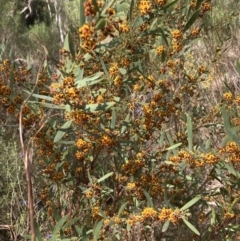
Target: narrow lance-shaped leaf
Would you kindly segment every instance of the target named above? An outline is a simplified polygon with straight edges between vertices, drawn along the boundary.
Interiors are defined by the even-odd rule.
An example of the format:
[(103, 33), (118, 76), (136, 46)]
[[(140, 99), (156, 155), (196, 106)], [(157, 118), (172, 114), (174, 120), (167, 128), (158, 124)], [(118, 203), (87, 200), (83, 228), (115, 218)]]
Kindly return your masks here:
[(98, 184), (99, 183), (103, 181), (109, 177), (112, 176), (114, 172), (112, 172), (105, 174), (105, 175), (97, 180)]
[(132, 17), (134, 5), (134, 1), (136, 0), (131, 0), (129, 12), (128, 17), (129, 15), (129, 21), (132, 22)]
[(158, 141), (159, 146), (162, 147), (164, 143), (165, 136), (165, 132), (164, 129), (161, 133), (160, 138)]
[(54, 139), (54, 143), (55, 143), (61, 140), (64, 135), (65, 134), (67, 129), (71, 126), (72, 122), (72, 120), (67, 121), (64, 125), (62, 125), (60, 129), (57, 133)]
[(199, 9), (201, 5), (201, 3), (205, 0), (197, 0), (196, 7), (196, 9)]
[(33, 94), (30, 92), (26, 90), (23, 91), (25, 92), (33, 97), (40, 99), (46, 100), (50, 102), (53, 102), (53, 98), (48, 96), (36, 94), (33, 93)]
[(99, 58), (103, 69), (105, 75), (108, 77), (109, 75), (106, 65), (102, 59), (103, 58)]
[(103, 18), (99, 19), (99, 20), (96, 25), (95, 28), (97, 30), (101, 30), (106, 27), (108, 21), (107, 18)]
[(187, 127), (188, 141), (188, 145), (189, 151), (192, 151), (193, 149), (193, 138), (192, 127), (192, 123), (191, 118), (187, 113)]
[(80, 10), (79, 8), (80, 15), (80, 19), (79, 17), (80, 20), (79, 26), (80, 25), (79, 27), (82, 27), (84, 25), (85, 21), (85, 9), (84, 4), (85, 0), (80, 0)]
[(212, 208), (211, 216), (211, 220), (210, 221), (211, 225), (214, 225), (216, 222), (216, 214), (214, 209)]
[(89, 104), (84, 107), (84, 110), (87, 111), (91, 112), (100, 111), (100, 110), (104, 111), (115, 105), (115, 102), (105, 102), (107, 103), (95, 104)]
[(179, 209), (182, 211), (183, 211), (187, 209), (192, 206), (201, 199), (201, 195), (199, 195), (197, 196), (187, 203), (181, 208)]
[(178, 143), (176, 144), (175, 144), (167, 148), (166, 150), (171, 150), (175, 149), (180, 146), (182, 145), (182, 143)]
[(111, 122), (111, 129), (114, 129), (116, 124), (116, 110), (114, 109), (112, 109), (112, 113)]
[(62, 228), (64, 224), (68, 218), (68, 215), (67, 215), (63, 217), (59, 220), (54, 228), (53, 233), (53, 235), (56, 235)]
[(188, 221), (184, 218), (183, 219), (184, 223), (188, 226), (190, 230), (192, 230), (195, 234), (200, 235), (199, 231)]
[(121, 214), (124, 210), (128, 204), (128, 202), (125, 202), (120, 208), (118, 212), (118, 216), (119, 218)]
[(147, 206), (149, 207), (153, 207), (153, 204), (152, 199), (147, 191), (143, 190), (145, 196), (147, 200)]
[(37, 241), (43, 241), (43, 240), (39, 226), (36, 221), (35, 219), (34, 222), (34, 226), (36, 234)]
[(231, 126), (230, 119), (229, 121), (229, 116), (225, 108), (223, 106), (222, 111), (222, 113), (224, 121), (224, 126), (226, 133), (231, 139), (232, 140), (236, 142), (238, 144), (240, 144), (240, 142), (238, 136), (236, 134), (236, 130), (235, 132)]
[(35, 101), (29, 101), (29, 103), (39, 104), (40, 105), (47, 108), (52, 109), (56, 109), (65, 110), (66, 106), (65, 105), (61, 106), (56, 105), (54, 104), (41, 102)]
[[(174, 143), (170, 134), (168, 132), (166, 135), (169, 142), (170, 146), (174, 146)], [(175, 156), (176, 154), (177, 156), (177, 151), (174, 149), (172, 149), (172, 150)]]
[(129, 3), (123, 2), (116, 5), (116, 11), (119, 12), (123, 11), (128, 10), (130, 6)]
[(62, 229), (64, 230), (76, 223), (76, 220), (77, 222), (80, 218), (81, 217), (76, 217), (72, 219), (63, 226)]
[(185, 30), (189, 29), (196, 20), (197, 20), (200, 10), (196, 10), (193, 14), (188, 21), (185, 26)]
[(236, 68), (239, 76), (240, 76), (240, 62), (237, 60)]
[(91, 76), (87, 77), (83, 79), (76, 79), (75, 82), (76, 83), (78, 88), (86, 86), (89, 86), (97, 83), (101, 81), (102, 79), (103, 78), (99, 78), (103, 75), (103, 72), (97, 72), (97, 73)]
[(171, 2), (164, 6), (162, 9), (167, 9), (175, 4), (178, 0), (175, 0)]
[(10, 88), (13, 89), (14, 83), (14, 75), (13, 70), (11, 70), (10, 75)]
[(68, 33), (65, 38), (64, 43), (64, 48), (71, 53), (71, 54), (74, 60), (75, 56), (74, 45), (71, 35)]
[(128, 114), (125, 119), (124, 123), (121, 129), (121, 134), (123, 134), (126, 130), (130, 120), (130, 114)]
[(99, 221), (93, 231), (94, 237), (94, 241), (97, 241), (99, 236), (100, 231), (103, 225), (103, 221), (105, 220), (101, 220), (100, 223)]
[(168, 220), (166, 220), (162, 228), (162, 231), (163, 233), (166, 232), (169, 227), (170, 221)]

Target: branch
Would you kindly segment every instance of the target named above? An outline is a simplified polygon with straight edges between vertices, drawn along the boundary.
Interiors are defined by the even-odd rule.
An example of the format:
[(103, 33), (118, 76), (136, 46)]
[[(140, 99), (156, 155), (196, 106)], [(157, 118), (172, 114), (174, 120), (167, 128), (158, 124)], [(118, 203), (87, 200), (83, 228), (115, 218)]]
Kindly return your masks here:
[(24, 139), (22, 118), (23, 116), (23, 108), (28, 101), (31, 97), (34, 92), (34, 91), (37, 86), (38, 80), (40, 76), (41, 70), (42, 65), (43, 67), (43, 61), (39, 68), (36, 78), (35, 84), (31, 93), (23, 103), (20, 110), (19, 117), (19, 130), (20, 140), (23, 158), (25, 171), (27, 185), (28, 195), (28, 201), (29, 217), (30, 221), (31, 237), (31, 241), (36, 241), (36, 235), (34, 225), (34, 215), (33, 196), (32, 186), (31, 175), (31, 170), (33, 155), (33, 142), (34, 141), (30, 140), (25, 147)]
[(29, 0), (28, 3), (28, 5), (19, 13), (21, 14), (25, 12), (27, 10), (29, 10), (29, 12), (25, 17), (26, 20), (29, 16), (30, 14), (31, 16), (32, 11), (31, 4), (32, 0)]

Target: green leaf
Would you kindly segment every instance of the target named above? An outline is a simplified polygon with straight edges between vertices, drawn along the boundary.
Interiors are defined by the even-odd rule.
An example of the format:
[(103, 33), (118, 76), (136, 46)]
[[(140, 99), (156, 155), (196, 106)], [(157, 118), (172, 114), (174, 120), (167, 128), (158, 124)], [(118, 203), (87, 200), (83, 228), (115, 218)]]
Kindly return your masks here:
[(229, 116), (225, 108), (223, 106), (222, 108), (222, 114), (224, 121), (224, 126), (226, 133), (232, 141), (237, 142), (235, 143), (240, 144), (240, 142), (235, 130), (232, 128), (229, 118)]
[(52, 207), (53, 215), (56, 221), (59, 221), (61, 218), (60, 214), (59, 214), (57, 209), (56, 209), (54, 205), (50, 206)]
[(239, 60), (237, 60), (236, 67), (238, 74), (239, 76), (240, 74), (240, 64)]
[(68, 218), (68, 215), (67, 215), (63, 217), (59, 220), (54, 228), (53, 233), (51, 234), (55, 235), (61, 230), (64, 224)]
[(199, 231), (188, 221), (184, 218), (183, 219), (184, 223), (190, 228), (188, 229), (191, 229), (195, 234), (200, 235)]
[(162, 131), (160, 137), (161, 138), (157, 141), (160, 147), (162, 147), (164, 142), (165, 135), (165, 131)]
[(163, 9), (167, 9), (176, 3), (178, 0), (174, 0), (174, 1), (169, 3), (162, 8)]
[(211, 225), (215, 225), (216, 223), (216, 214), (214, 209), (212, 209), (211, 216), (211, 220), (210, 221)]
[(76, 223), (76, 220), (77, 222), (80, 218), (81, 217), (76, 217), (72, 219), (63, 226), (62, 229), (64, 230), (71, 226), (75, 223)]
[(119, 12), (125, 11), (129, 9), (130, 6), (129, 3), (122, 2), (122, 3), (117, 4), (116, 7), (116, 11)]
[(84, 107), (84, 110), (91, 112), (100, 111), (100, 110), (104, 111), (115, 105), (115, 102), (105, 102), (107, 103), (95, 104), (89, 104)]
[(142, 25), (144, 22), (142, 17), (138, 16), (135, 20), (133, 26), (134, 30), (135, 29)]
[(132, 17), (134, 6), (134, 1), (136, 0), (131, 0), (129, 12), (128, 17), (129, 15), (129, 21), (132, 22)]
[(121, 74), (124, 75), (128, 72), (127, 71), (125, 68), (120, 68), (118, 69)]
[(113, 128), (114, 130), (116, 123), (116, 111), (113, 107), (112, 111), (111, 124), (110, 126), (112, 130)]
[(54, 109), (65, 110), (66, 106), (65, 105), (63, 106), (59, 106), (51, 103), (47, 103), (35, 101), (27, 101), (30, 103), (37, 104), (50, 109)]
[(64, 44), (64, 48), (71, 53), (71, 54), (73, 58), (74, 59), (75, 59), (75, 55), (74, 44), (70, 34), (68, 33), (65, 38)]
[[(169, 142), (170, 146), (174, 146), (174, 143), (170, 134), (168, 132), (166, 135)], [(177, 156), (177, 151), (174, 149), (172, 149), (172, 150), (175, 156), (176, 154)]]
[(166, 232), (169, 227), (170, 223), (170, 220), (166, 220), (162, 228), (162, 231), (163, 233)]
[(82, 27), (84, 25), (85, 21), (85, 9), (84, 4), (85, 0), (80, 0), (80, 7), (79, 12), (80, 10), (80, 16), (79, 20), (80, 20), (79, 24), (80, 26), (78, 27)]
[(69, 57), (66, 62), (66, 73), (68, 74), (72, 72), (73, 63), (71, 59)]
[(95, 28), (96, 30), (100, 30), (104, 28), (106, 27), (104, 26), (106, 26), (108, 21), (107, 18), (103, 18), (99, 19), (99, 20), (96, 25)]
[(62, 125), (60, 129), (57, 133), (54, 139), (54, 143), (55, 143), (61, 140), (64, 135), (69, 127), (71, 126), (72, 122), (72, 120), (70, 120), (68, 121)]
[(31, 235), (23, 234), (25, 235), (22, 235), (23, 238), (31, 240)]
[(125, 119), (123, 125), (121, 129), (121, 134), (122, 134), (126, 131), (128, 124), (129, 126), (130, 118), (130, 114), (128, 114)]
[(118, 212), (118, 216), (119, 218), (121, 214), (124, 210), (128, 204), (128, 202), (125, 202), (120, 208)]
[(80, 237), (82, 235), (82, 231), (83, 227), (80, 227), (76, 225), (74, 225), (74, 227)]
[(145, 190), (143, 190), (145, 196), (147, 200), (147, 205), (148, 207), (152, 207), (153, 209), (153, 204), (152, 199), (148, 192)]
[(179, 209), (182, 211), (183, 211), (187, 209), (192, 206), (201, 199), (201, 195), (199, 195), (197, 196), (187, 203), (181, 208)]
[(237, 177), (238, 179), (240, 176), (240, 174), (234, 167), (231, 163), (227, 164), (229, 163), (224, 162), (224, 166), (226, 167), (229, 172), (230, 173)]
[(41, 233), (39, 226), (36, 221), (35, 219), (34, 221), (34, 226), (36, 234), (36, 237), (38, 241), (43, 241)]
[(53, 102), (53, 98), (48, 96), (36, 94), (33, 93), (33, 94), (30, 92), (26, 90), (23, 90), (23, 91), (32, 96), (36, 98), (46, 100), (50, 102)]
[(193, 140), (192, 127), (192, 123), (191, 118), (187, 113), (187, 127), (188, 141), (188, 145), (189, 151), (192, 151), (193, 149)]
[(104, 72), (107, 77), (109, 76), (109, 75), (106, 65), (102, 59), (103, 58), (99, 58)]
[(75, 82), (77, 84), (77, 88), (80, 88), (85, 86), (89, 86), (97, 83), (101, 81), (102, 79), (103, 78), (99, 78), (105, 73), (101, 72), (98, 72), (93, 75), (88, 77), (87, 77), (83, 79), (76, 79)]
[(52, 235), (52, 237), (47, 241), (59, 241), (60, 237), (60, 235), (58, 234), (54, 235)]
[(93, 232), (94, 236), (94, 241), (98, 241), (99, 234), (101, 229), (103, 225), (103, 221), (105, 220), (101, 220), (101, 221), (97, 223), (96, 227), (95, 227)]
[(201, 3), (205, 0), (197, 0), (196, 9), (199, 9), (201, 5)]
[(97, 180), (98, 184), (99, 183), (103, 181), (114, 174), (114, 172), (112, 172), (105, 174), (105, 175)]
[(13, 89), (14, 83), (14, 73), (12, 69), (10, 72), (10, 88)]
[(197, 20), (200, 10), (199, 9), (195, 11), (188, 21), (185, 26), (185, 30), (189, 29), (196, 20)]
[(166, 150), (171, 150), (175, 149), (180, 146), (182, 145), (182, 143), (178, 143), (176, 144), (175, 144), (167, 148)]

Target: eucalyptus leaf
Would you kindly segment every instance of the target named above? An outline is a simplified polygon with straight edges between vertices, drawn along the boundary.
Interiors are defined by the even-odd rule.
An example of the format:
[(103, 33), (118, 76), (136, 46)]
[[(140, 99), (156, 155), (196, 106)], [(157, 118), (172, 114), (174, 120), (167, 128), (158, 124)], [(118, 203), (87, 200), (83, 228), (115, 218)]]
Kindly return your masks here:
[(197, 196), (187, 203), (181, 208), (179, 209), (182, 211), (183, 211), (187, 209), (192, 206), (201, 199), (201, 195), (199, 195)]
[(166, 232), (169, 227), (170, 223), (170, 220), (167, 219), (162, 227), (162, 231), (163, 233)]
[(185, 26), (185, 30), (189, 29), (197, 19), (199, 15), (200, 11), (199, 9), (197, 10), (196, 10), (187, 22)]
[(100, 223), (99, 221), (93, 231), (94, 236), (93, 240), (96, 241), (98, 241), (99, 234), (101, 229), (103, 225), (103, 221), (105, 220), (101, 220)]
[(147, 206), (149, 207), (153, 207), (153, 204), (152, 199), (148, 192), (145, 190), (143, 190), (145, 196), (147, 200)]
[(98, 184), (99, 183), (103, 181), (114, 174), (114, 172), (112, 172), (105, 174), (105, 175), (97, 180)]
[(36, 99), (41, 99), (46, 100), (50, 102), (53, 102), (53, 98), (48, 96), (36, 94), (30, 92), (26, 90), (22, 90), (33, 97), (38, 98)]
[(64, 135), (69, 127), (71, 126), (72, 122), (72, 120), (70, 120), (68, 121), (62, 125), (60, 129), (57, 133), (54, 139), (54, 143), (55, 143), (61, 140)]
[(200, 235), (199, 231), (188, 221), (184, 218), (183, 219), (184, 223), (188, 226), (188, 228), (194, 232), (195, 234)]
[(53, 233), (53, 235), (56, 235), (62, 228), (64, 224), (68, 218), (68, 215), (67, 215), (63, 217), (57, 222), (57, 223), (54, 228)]
[(124, 210), (128, 204), (128, 201), (123, 204), (122, 205), (119, 210), (118, 212), (118, 216), (119, 218), (121, 214)]
[(193, 130), (192, 126), (192, 122), (191, 118), (189, 114), (187, 114), (187, 127), (188, 141), (188, 145), (189, 151), (192, 151), (193, 149), (193, 134), (192, 130)]
[(107, 103), (95, 104), (89, 104), (84, 107), (85, 110), (91, 112), (100, 111), (104, 111), (115, 105), (115, 102), (105, 102)]

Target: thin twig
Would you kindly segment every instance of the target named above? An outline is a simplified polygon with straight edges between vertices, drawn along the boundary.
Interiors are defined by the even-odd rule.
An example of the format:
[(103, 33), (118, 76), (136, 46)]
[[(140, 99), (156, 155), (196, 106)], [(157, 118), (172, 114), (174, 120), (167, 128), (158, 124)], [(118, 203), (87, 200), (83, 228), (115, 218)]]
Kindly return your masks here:
[(20, 109), (19, 118), (19, 131), (21, 147), (23, 157), (25, 172), (27, 185), (28, 199), (28, 203), (29, 215), (30, 223), (31, 237), (31, 241), (36, 241), (36, 234), (34, 226), (34, 213), (33, 198), (33, 194), (31, 176), (31, 169), (33, 153), (33, 144), (32, 140), (28, 142), (26, 146), (25, 146), (24, 142), (23, 131), (23, 122), (22, 124), (23, 109), (25, 105), (31, 97), (33, 95), (34, 91), (37, 86), (38, 80), (42, 69), (43, 63), (42, 63), (39, 68), (36, 78), (35, 84), (33, 89), (31, 93), (28, 97), (23, 103)]

